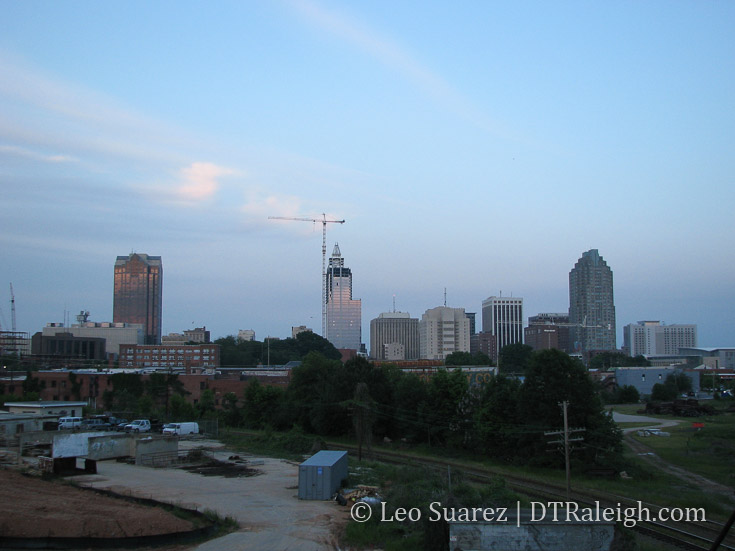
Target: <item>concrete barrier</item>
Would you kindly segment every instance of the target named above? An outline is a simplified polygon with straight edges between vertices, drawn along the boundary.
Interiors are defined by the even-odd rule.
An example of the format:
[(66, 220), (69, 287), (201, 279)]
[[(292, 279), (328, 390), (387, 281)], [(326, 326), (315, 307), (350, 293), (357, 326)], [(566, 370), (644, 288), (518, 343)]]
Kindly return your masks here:
[(588, 551), (609, 551), (613, 542), (615, 526), (614, 522), (573, 520), (568, 521), (563, 517), (556, 521), (551, 518), (532, 521), (531, 511), (522, 510), (520, 521), (514, 512), (509, 511), (504, 522), (449, 522), (450, 537), (449, 550), (454, 551), (566, 551), (573, 549)]

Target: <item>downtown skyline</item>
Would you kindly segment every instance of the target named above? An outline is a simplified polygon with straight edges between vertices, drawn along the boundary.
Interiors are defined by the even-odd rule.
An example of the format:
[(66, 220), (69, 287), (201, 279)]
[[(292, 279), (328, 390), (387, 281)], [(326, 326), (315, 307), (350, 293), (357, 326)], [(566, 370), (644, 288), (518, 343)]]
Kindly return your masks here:
[(94, 321), (112, 321), (112, 258), (134, 252), (160, 255), (167, 267), (163, 290), (163, 334), (206, 325), (215, 338), (252, 328), (260, 339), (268, 335), (288, 336), (292, 325), (320, 328), (321, 227), (268, 220), (268, 216), (327, 216), (347, 223), (327, 229), (328, 251), (338, 241), (354, 275), (354, 295), (362, 300), (363, 343), (371, 320), (395, 306), (413, 317), (442, 304), (445, 287), (448, 305), (480, 313), (482, 299), (499, 294), (523, 297), (525, 316), (568, 309), (568, 273), (582, 252), (596, 247), (614, 271), (618, 346), (624, 325), (646, 319), (698, 324), (700, 346), (728, 346), (735, 340), (735, 268), (733, 235), (735, 113), (732, 107), (735, 5), (658, 2), (601, 5), (525, 3), (451, 5), (409, 2), (394, 6), (301, 1), (203, 6), (193, 3), (60, 4), (30, 1), (5, 3), (0, 35), (0, 176), (3, 186), (0, 223), (0, 305), (4, 330), (10, 320), (9, 283), (13, 282), (19, 330), (31, 332), (87, 309)]

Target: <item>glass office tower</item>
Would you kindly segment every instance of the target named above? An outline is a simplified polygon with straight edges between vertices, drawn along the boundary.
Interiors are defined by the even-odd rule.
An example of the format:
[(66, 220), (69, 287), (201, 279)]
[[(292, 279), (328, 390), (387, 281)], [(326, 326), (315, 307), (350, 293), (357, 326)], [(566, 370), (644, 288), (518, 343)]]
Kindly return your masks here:
[(571, 338), (574, 351), (585, 354), (591, 351), (616, 349), (616, 324), (613, 291), (613, 272), (595, 248), (583, 253), (569, 274), (569, 320), (571, 327)]
[(361, 300), (353, 300), (352, 295), (352, 277), (351, 270), (345, 267), (338, 244), (336, 244), (330, 258), (326, 274), (326, 338), (338, 349), (361, 350)]
[(114, 269), (113, 323), (133, 323), (142, 324), (144, 328), (144, 344), (161, 344), (162, 284), (162, 264), (160, 256), (151, 256), (140, 253), (132, 253), (128, 256), (117, 256)]

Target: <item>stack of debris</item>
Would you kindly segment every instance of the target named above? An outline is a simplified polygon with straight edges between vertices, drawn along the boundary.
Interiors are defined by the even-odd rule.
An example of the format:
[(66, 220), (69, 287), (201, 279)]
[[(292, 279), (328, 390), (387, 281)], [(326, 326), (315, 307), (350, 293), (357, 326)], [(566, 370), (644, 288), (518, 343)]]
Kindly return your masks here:
[(707, 415), (713, 415), (719, 413), (712, 406), (701, 404), (695, 399), (679, 399), (672, 402), (649, 402), (646, 407), (645, 413), (649, 414), (670, 415), (675, 415), (687, 417), (695, 417)]
[(349, 502), (356, 502), (360, 501), (375, 505), (379, 504), (382, 500), (378, 492), (378, 486), (358, 485), (356, 489), (344, 490), (344, 493), (338, 493), (334, 499), (341, 505), (345, 505)]

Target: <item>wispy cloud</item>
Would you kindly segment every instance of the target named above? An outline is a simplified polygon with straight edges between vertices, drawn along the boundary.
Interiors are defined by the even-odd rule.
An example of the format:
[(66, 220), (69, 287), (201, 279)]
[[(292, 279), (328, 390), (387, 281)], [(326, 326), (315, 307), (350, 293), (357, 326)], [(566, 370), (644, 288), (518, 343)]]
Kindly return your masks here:
[(494, 133), (501, 131), (500, 124), (493, 120), (441, 76), (424, 64), (398, 43), (388, 37), (347, 15), (330, 10), (312, 0), (292, 0), (291, 5), (312, 25), (331, 34), (368, 53), (385, 65), (392, 68), (405, 78), (411, 81), (422, 91), (436, 102), (474, 125)]
[(252, 188), (245, 191), (244, 203), (240, 206), (240, 211), (245, 214), (249, 221), (263, 223), (267, 222), (269, 216), (295, 217), (299, 216), (304, 203), (301, 198), (294, 195), (275, 193), (256, 188)]
[(16, 56), (0, 50), (0, 101), (10, 108), (0, 115), (0, 140), (12, 147), (29, 151), (59, 149), (58, 161), (74, 159), (84, 162), (101, 155), (122, 160), (144, 162), (184, 162), (176, 149), (184, 145), (191, 147), (196, 140), (182, 131), (121, 104), (113, 98), (75, 83), (70, 83), (49, 75)]
[(68, 155), (57, 154), (51, 155), (32, 150), (18, 146), (0, 145), (0, 154), (4, 154), (12, 156), (21, 157), (43, 162), (52, 163), (59, 163), (76, 162), (77, 159)]

